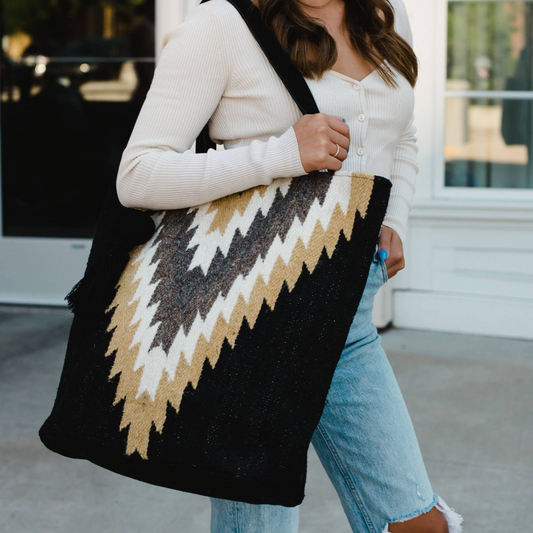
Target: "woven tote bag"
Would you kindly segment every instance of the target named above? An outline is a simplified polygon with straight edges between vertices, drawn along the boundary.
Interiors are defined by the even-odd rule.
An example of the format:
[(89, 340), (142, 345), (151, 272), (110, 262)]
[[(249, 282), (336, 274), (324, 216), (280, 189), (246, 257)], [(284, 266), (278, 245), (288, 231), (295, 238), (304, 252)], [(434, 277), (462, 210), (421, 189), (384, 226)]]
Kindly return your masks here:
[[(296, 506), (304, 500), (308, 449), (325, 404), (332, 377), (362, 295), (390, 195), (391, 181), (368, 173), (327, 170), (292, 178), (279, 177), (268, 186), (257, 187), (191, 208), (158, 211), (129, 209), (119, 204), (113, 183), (98, 220), (85, 275), (66, 298), (74, 314), (53, 410), (38, 432), (45, 447), (66, 457), (84, 459), (113, 472), (151, 484), (202, 495), (260, 504)], [(229, 0), (239, 12), (303, 114), (319, 112), (305, 80), (288, 59), (271, 32), (262, 23), (258, 8), (248, 0)], [(198, 152), (213, 147), (206, 125), (196, 140)]]

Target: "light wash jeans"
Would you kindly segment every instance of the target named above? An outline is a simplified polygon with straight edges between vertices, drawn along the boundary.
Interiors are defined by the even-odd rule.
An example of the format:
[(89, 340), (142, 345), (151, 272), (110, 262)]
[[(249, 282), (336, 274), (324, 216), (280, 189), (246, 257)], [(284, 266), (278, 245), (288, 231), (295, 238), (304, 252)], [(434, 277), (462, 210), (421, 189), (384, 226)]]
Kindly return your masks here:
[[(374, 298), (379, 288), (388, 281), (385, 262), (378, 257), (376, 248), (363, 295), (331, 383), (324, 410), (312, 438), (312, 444), (336, 490), (353, 531), (360, 533), (380, 533), (388, 531), (388, 523), (407, 520), (426, 512), (436, 505), (447, 519), (450, 533), (460, 533), (462, 518), (450, 508), (432, 489), (421, 454), (411, 419), (391, 367), (381, 344), (381, 338), (372, 322), (372, 311)], [(211, 533), (297, 533), (299, 524), (299, 508), (265, 504), (253, 504), (211, 497)]]

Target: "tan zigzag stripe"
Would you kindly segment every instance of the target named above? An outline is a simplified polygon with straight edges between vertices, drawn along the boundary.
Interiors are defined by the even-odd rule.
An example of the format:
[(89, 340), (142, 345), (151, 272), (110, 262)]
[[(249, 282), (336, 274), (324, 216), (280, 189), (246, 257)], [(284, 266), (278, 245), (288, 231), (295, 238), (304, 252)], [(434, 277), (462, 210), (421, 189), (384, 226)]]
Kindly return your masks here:
[(139, 398), (135, 398), (139, 389), (143, 368), (133, 370), (140, 346), (139, 342), (130, 349), (138, 323), (130, 325), (140, 300), (133, 301), (140, 279), (133, 281), (136, 274), (143, 261), (136, 261), (146, 245), (138, 245), (130, 253), (130, 259), (119, 280), (117, 293), (107, 311), (116, 308), (107, 331), (115, 329), (107, 351), (105, 355), (110, 356), (116, 350), (115, 360), (109, 375), (109, 379), (120, 373), (119, 382), (117, 388), (113, 405), (118, 404), (123, 398), (125, 402), (120, 427), (121, 431), (131, 423), (128, 433), (126, 454), (130, 455), (137, 449), (143, 458), (147, 459), (146, 453), (150, 431), (153, 421), (160, 432), (163, 427), (164, 419), (158, 419), (157, 414), (159, 410), (152, 402), (147, 392), (143, 392)]

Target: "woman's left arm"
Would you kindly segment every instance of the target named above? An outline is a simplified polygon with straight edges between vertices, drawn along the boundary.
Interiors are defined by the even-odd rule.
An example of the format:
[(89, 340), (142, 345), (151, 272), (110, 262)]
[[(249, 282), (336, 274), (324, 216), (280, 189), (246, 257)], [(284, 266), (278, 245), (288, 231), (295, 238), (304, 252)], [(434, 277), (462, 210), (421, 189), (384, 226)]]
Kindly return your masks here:
[[(415, 191), (416, 178), (419, 170), (417, 158), (418, 150), (416, 133), (417, 129), (414, 123), (414, 112), (409, 122), (401, 136), (394, 152), (390, 178), (392, 185), (389, 202), (381, 230), (378, 247), (387, 251), (386, 265), (389, 279), (405, 266), (403, 246), (405, 242), (407, 233), (407, 223)], [(414, 46), (411, 29), (405, 6), (402, 0), (391, 0), (395, 13), (395, 31), (408, 42), (410, 46)]]

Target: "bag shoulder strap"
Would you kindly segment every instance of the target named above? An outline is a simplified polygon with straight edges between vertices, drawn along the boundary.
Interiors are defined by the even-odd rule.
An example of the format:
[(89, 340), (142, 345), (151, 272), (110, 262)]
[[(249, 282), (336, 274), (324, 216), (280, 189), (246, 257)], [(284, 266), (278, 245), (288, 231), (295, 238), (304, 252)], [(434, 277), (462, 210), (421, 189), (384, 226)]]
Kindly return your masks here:
[[(303, 76), (293, 64), (277, 40), (274, 34), (266, 27), (261, 18), (260, 10), (249, 0), (227, 0), (235, 7), (242, 17), (291, 96), (303, 114), (313, 114), (319, 112), (316, 102)], [(207, 123), (196, 140), (196, 153), (205, 153), (210, 148), (216, 148), (216, 144), (209, 138)], [(201, 0), (201, 4), (210, 0)]]
[[(115, 183), (110, 183), (107, 196), (99, 216), (93, 241), (84, 276), (72, 289), (65, 298), (71, 311), (92, 320), (101, 320), (104, 312), (111, 303), (121, 273), (129, 261), (129, 253), (134, 245), (146, 242), (154, 234), (155, 226), (149, 210), (140, 210), (123, 207), (118, 198)], [(286, 55), (272, 32), (263, 24), (259, 9), (249, 0), (228, 0), (238, 10), (278, 75), (303, 114), (317, 113), (318, 109), (311, 92), (304, 78)], [(210, 148), (216, 149), (216, 144), (209, 138), (208, 123), (196, 139), (196, 153), (205, 153)]]

